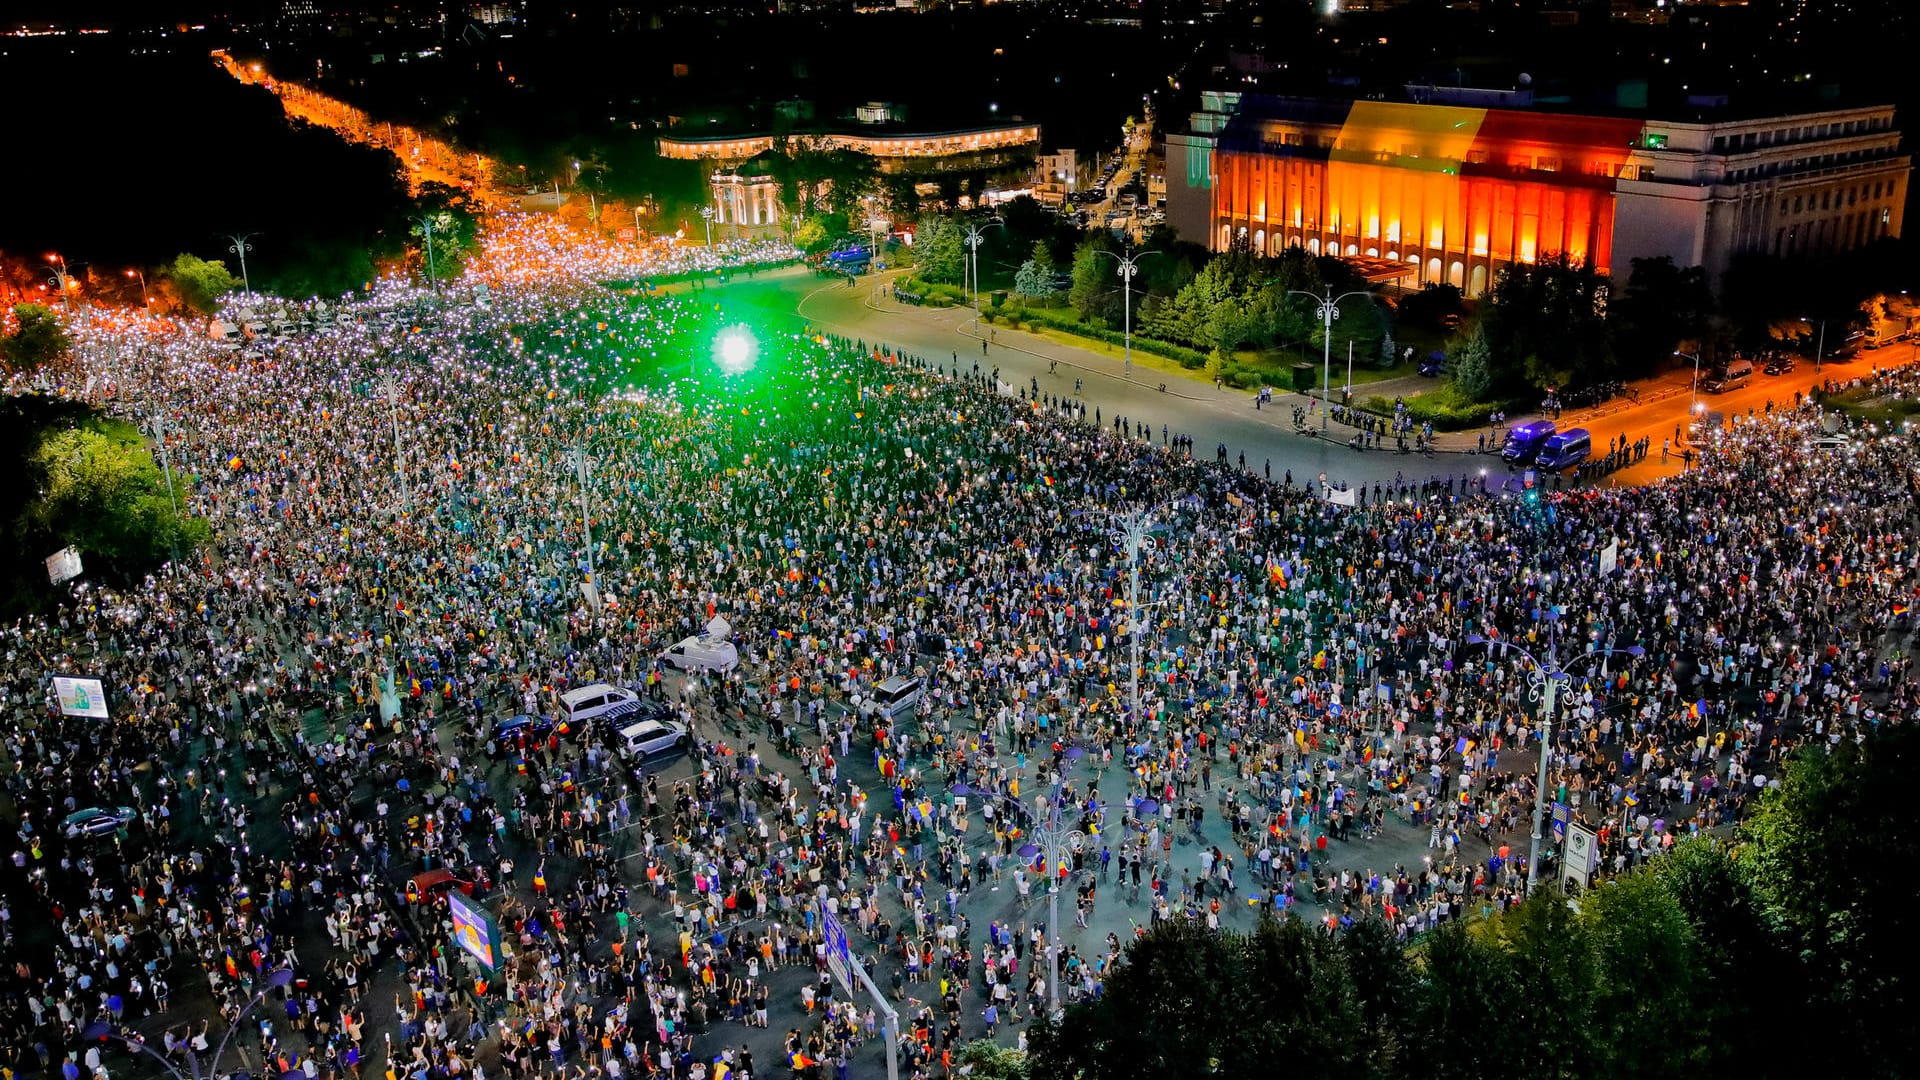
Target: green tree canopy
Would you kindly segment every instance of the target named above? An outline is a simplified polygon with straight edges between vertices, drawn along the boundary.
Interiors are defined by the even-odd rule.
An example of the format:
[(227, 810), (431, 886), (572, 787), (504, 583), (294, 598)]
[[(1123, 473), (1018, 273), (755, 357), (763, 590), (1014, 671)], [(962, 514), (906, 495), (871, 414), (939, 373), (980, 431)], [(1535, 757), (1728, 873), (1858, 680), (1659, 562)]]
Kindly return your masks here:
[(1621, 360), (1622, 374), (1633, 378), (1650, 373), (1666, 362), (1683, 341), (1704, 348), (1714, 307), (1704, 267), (1679, 268), (1669, 256), (1633, 259), (1627, 283), (1611, 300), (1608, 311), (1616, 356)]
[(239, 289), (242, 283), (227, 267), (223, 261), (203, 259), (189, 253), (180, 253), (162, 272), (163, 279), (170, 282), (183, 303), (194, 312), (203, 315), (211, 315), (217, 308), (220, 297)]
[(958, 226), (951, 218), (937, 214), (923, 214), (920, 218), (914, 236), (914, 257), (919, 276), (930, 281), (949, 284), (959, 284), (965, 280), (966, 270), (963, 234)]
[(13, 309), (13, 332), (0, 337), (0, 357), (11, 370), (30, 371), (50, 363), (72, 347), (72, 340), (54, 311), (46, 306), (35, 304), (18, 304)]
[(39, 482), (40, 498), (27, 509), (26, 523), (58, 544), (73, 544), (90, 563), (102, 563), (128, 573), (160, 563), (172, 549), (190, 549), (209, 536), (204, 522), (175, 515), (158, 466), (136, 440), (86, 426), (47, 434), (28, 463)]
[(1113, 322), (1122, 316), (1122, 297), (1118, 287), (1120, 283), (1115, 272), (1117, 245), (1108, 232), (1100, 230), (1090, 235), (1076, 247), (1070, 271), (1069, 301), (1076, 312), (1084, 319)]
[(1920, 927), (1920, 832), (1912, 827), (1912, 783), (1920, 768), (1920, 732), (1908, 725), (1887, 725), (1865, 738), (1809, 743), (1786, 767), (1779, 790), (1768, 793), (1743, 829), (1742, 860), (1750, 865), (1758, 895), (1808, 965), (1807, 975), (1815, 989), (1811, 1022), (1831, 1035), (1829, 1057), (1833, 1067), (1880, 1071), (1887, 1063), (1920, 1061), (1920, 1020), (1916, 1019), (1909, 950)]
[(1528, 388), (1565, 388), (1610, 377), (1615, 367), (1605, 321), (1610, 282), (1589, 265), (1558, 254), (1535, 264), (1512, 263), (1497, 274), (1483, 316), (1491, 350), (1496, 391), (1509, 394)]

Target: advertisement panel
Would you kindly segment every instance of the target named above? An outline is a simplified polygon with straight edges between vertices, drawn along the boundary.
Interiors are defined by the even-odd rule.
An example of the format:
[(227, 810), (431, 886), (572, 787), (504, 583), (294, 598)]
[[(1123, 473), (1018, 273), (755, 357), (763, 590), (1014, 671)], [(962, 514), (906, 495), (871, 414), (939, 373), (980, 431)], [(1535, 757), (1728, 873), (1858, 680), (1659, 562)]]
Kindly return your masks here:
[(79, 576), (83, 571), (82, 557), (76, 548), (69, 546), (62, 549), (46, 559), (46, 564), (51, 585), (58, 585)]
[(60, 709), (64, 715), (92, 717), (106, 719), (109, 714), (102, 680), (94, 678), (56, 676), (53, 680)]
[(497, 970), (501, 956), (498, 928), (489, 915), (473, 900), (456, 889), (446, 893), (454, 926), (454, 936), (458, 946), (474, 957), (489, 971)]

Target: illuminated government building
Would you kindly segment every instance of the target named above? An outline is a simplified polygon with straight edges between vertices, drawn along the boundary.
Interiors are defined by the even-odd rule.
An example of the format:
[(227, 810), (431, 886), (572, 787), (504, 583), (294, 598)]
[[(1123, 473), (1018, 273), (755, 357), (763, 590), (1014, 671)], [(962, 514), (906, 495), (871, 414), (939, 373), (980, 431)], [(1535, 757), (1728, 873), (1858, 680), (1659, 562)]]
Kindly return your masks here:
[[(1015, 123), (1006, 125), (916, 133), (876, 126), (867, 130), (797, 135), (792, 137), (822, 150), (849, 149), (871, 155), (882, 173), (937, 172), (944, 169), (993, 168), (1036, 155), (1042, 132), (1037, 124)], [(771, 134), (692, 136), (660, 135), (656, 145), (662, 158), (713, 162), (716, 167), (709, 180), (713, 195), (714, 223), (750, 229), (778, 225), (780, 213), (777, 182), (771, 165), (779, 139)], [(859, 111), (864, 122), (879, 124), (883, 111), (868, 120), (868, 109), (885, 110), (878, 102)]]
[[(1719, 119), (1716, 106), (1699, 109), (1701, 118), (1673, 121), (1438, 103), (1423, 104), (1207, 93), (1187, 132), (1167, 136), (1168, 219), (1186, 238), (1202, 235), (1215, 251), (1244, 234), (1258, 252), (1277, 253), (1288, 246), (1377, 261), (1403, 286), (1446, 281), (1477, 296), (1502, 266), (1562, 254), (1624, 276), (1634, 258), (1668, 255), (1680, 266), (1703, 265), (1714, 282), (1738, 253), (1801, 255), (1845, 250), (1900, 233), (1909, 170), (1891, 105), (1833, 109), (1759, 118)], [(1466, 91), (1463, 99), (1524, 104), (1524, 94)]]

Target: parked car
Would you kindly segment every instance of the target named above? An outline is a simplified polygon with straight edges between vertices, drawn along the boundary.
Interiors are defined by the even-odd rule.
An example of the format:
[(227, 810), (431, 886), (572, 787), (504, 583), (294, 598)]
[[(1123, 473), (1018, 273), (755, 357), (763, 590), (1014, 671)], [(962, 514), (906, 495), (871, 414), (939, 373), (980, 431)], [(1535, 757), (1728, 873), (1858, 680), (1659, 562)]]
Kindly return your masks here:
[(1768, 360), (1763, 369), (1766, 375), (1779, 375), (1792, 372), (1797, 367), (1794, 359), (1789, 356), (1781, 355)]
[(445, 894), (456, 889), (464, 895), (472, 896), (475, 891), (475, 881), (459, 876), (450, 868), (442, 867), (417, 874), (410, 881), (408, 887), (408, 900), (415, 903), (444, 903)]
[(69, 815), (64, 821), (64, 829), (66, 837), (97, 836), (109, 834), (125, 828), (138, 819), (138, 813), (132, 808), (123, 806), (108, 808), (86, 808)]

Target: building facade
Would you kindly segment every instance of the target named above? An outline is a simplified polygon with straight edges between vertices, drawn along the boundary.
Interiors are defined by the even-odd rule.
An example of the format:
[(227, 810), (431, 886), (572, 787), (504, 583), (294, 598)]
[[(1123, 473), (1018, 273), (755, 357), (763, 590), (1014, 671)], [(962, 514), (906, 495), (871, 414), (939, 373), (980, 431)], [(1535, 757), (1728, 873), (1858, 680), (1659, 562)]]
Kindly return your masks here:
[(1310, 252), (1384, 260), (1405, 267), (1401, 284), (1447, 282), (1477, 296), (1503, 266), (1561, 254), (1624, 275), (1634, 258), (1666, 255), (1682, 266), (1703, 265), (1715, 282), (1734, 256), (1748, 251), (1787, 255), (1839, 251), (1899, 233), (1909, 169), (1889, 105), (1726, 122), (1673, 122), (1468, 106), (1246, 96), (1220, 105), (1225, 119), (1168, 141), (1169, 221), (1191, 222), (1204, 198), (1207, 244), (1218, 251), (1244, 235), (1257, 251), (1275, 253), (1296, 243)]
[[(1041, 134), (1037, 124), (999, 126), (924, 133), (880, 131), (794, 136), (815, 141), (822, 149), (853, 149), (874, 156), (883, 172), (895, 171), (913, 163), (965, 156), (993, 157), (1003, 155), (1030, 154), (1038, 150)], [(662, 134), (657, 141), (657, 151), (661, 157), (684, 160), (708, 160), (726, 164), (737, 163), (774, 149), (777, 136), (766, 134), (697, 137)]]
[(770, 227), (778, 224), (780, 212), (779, 186), (764, 158), (756, 157), (735, 166), (714, 171), (710, 179), (714, 212), (713, 224), (742, 230)]

